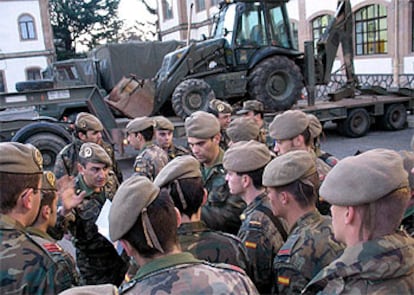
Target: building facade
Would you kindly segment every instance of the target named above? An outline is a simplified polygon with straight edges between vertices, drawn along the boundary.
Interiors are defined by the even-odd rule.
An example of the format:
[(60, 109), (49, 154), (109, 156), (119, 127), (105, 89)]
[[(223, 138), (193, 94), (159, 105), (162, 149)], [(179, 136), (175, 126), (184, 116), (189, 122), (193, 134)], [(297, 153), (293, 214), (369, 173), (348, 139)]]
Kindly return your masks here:
[[(394, 76), (394, 80), (399, 75), (414, 75), (414, 0), (351, 0), (352, 9), (354, 16), (354, 49), (355, 55), (354, 62), (356, 74), (361, 75), (384, 74)], [(163, 40), (175, 39), (187, 40), (188, 24), (191, 18), (192, 26), (190, 33), (190, 39), (201, 40), (203, 35), (208, 36), (212, 27), (213, 19), (218, 10), (218, 0), (157, 0), (159, 15), (161, 36)], [(304, 50), (304, 41), (317, 40), (335, 12), (337, 4), (337, 0), (290, 0), (287, 5), (293, 33), (297, 40), (299, 50)], [(334, 66), (334, 72), (341, 63), (340, 57)], [(193, 9), (190, 8), (193, 3)]]
[(48, 0), (0, 0), (0, 92), (15, 92), (15, 82), (40, 79), (41, 73), (55, 57), (55, 51), (53, 43), (53, 36), (48, 9)]

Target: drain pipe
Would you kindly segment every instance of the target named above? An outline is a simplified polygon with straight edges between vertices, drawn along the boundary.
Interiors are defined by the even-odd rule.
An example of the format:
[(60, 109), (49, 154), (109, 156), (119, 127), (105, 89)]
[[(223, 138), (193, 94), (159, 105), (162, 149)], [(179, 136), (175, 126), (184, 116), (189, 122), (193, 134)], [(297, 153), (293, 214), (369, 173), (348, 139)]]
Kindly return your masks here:
[(394, 0), (394, 18), (395, 22), (394, 47), (393, 71), (393, 87), (395, 88), (399, 88), (400, 84), (399, 77), (400, 70), (400, 66), (399, 59), (400, 61), (399, 54), (399, 0)]

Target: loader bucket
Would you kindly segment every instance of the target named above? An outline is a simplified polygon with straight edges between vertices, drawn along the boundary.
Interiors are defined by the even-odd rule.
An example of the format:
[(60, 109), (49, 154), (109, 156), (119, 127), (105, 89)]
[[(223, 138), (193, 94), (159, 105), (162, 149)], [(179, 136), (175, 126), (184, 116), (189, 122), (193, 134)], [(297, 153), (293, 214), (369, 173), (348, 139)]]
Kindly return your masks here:
[(155, 90), (155, 85), (150, 79), (138, 80), (134, 77), (127, 78), (123, 77), (117, 85), (113, 89), (105, 101), (112, 107), (127, 117), (132, 118), (145, 116), (149, 116), (152, 114), (154, 106)]

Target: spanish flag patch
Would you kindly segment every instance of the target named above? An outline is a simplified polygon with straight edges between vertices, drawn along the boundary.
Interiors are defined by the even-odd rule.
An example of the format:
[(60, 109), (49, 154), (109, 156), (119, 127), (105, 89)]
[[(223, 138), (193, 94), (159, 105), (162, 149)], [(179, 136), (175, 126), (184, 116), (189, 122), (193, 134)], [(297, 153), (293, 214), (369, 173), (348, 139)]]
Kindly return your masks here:
[(256, 243), (247, 241), (246, 240), (245, 245), (247, 248), (256, 249), (257, 245)]
[(277, 280), (278, 284), (285, 285), (285, 286), (289, 286), (290, 282), (290, 279), (288, 277), (282, 276), (278, 276)]

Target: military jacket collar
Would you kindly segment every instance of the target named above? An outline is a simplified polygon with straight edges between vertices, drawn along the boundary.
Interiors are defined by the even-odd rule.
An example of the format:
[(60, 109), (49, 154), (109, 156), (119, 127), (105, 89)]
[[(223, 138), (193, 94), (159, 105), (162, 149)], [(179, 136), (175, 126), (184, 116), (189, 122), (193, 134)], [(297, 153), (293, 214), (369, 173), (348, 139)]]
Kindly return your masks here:
[(12, 229), (24, 232), (26, 231), (24, 227), (20, 222), (9, 216), (4, 214), (0, 214), (0, 228), (3, 229), (10, 230)]
[(159, 270), (165, 269), (176, 265), (187, 264), (197, 264), (202, 262), (194, 257), (191, 253), (185, 252), (180, 253), (168, 255), (163, 257), (154, 259), (141, 267), (138, 271), (136, 275), (133, 280), (138, 280), (142, 279), (146, 276), (151, 274)]
[(42, 231), (35, 227), (28, 227), (27, 230), (28, 233), (34, 235), (41, 237), (51, 242), (55, 242), (55, 240), (48, 234)]
[(297, 220), (290, 230), (289, 235), (293, 234), (296, 232), (300, 231), (301, 229), (302, 228), (308, 225), (316, 223), (317, 220), (321, 217), (320, 213), (316, 211), (316, 208), (314, 211), (306, 213)]
[(263, 192), (257, 196), (256, 197), (247, 207), (244, 211), (243, 215), (244, 214), (247, 215), (253, 212), (259, 206), (266, 203), (267, 196), (266, 192)]
[(224, 174), (224, 170), (222, 162), (223, 160), (224, 154), (224, 150), (220, 148), (218, 156), (212, 166), (208, 168), (203, 165), (201, 165), (201, 169), (202, 175), (204, 182), (208, 182), (207, 181), (215, 172), (219, 172), (220, 174)]
[(210, 229), (206, 226), (204, 222), (200, 221), (195, 221), (197, 222), (189, 222), (183, 223), (179, 226), (178, 230), (178, 234), (184, 234), (188, 233), (199, 232), (210, 231)]

